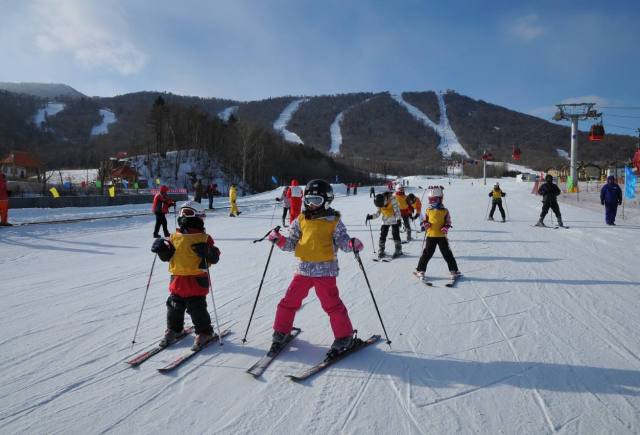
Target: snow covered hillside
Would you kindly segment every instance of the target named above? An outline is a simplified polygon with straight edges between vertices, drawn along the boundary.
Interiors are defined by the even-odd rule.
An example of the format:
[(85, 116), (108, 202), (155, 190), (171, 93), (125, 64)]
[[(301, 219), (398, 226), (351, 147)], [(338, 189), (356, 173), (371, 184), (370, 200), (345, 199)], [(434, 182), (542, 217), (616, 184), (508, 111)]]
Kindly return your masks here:
[[(348, 198), (340, 189), (333, 206), (341, 212), (350, 234), (364, 241), (363, 261), (392, 344), (379, 343), (350, 356), (300, 385), (285, 378), (321, 360), (333, 340), (328, 320), (312, 291), (295, 319), (302, 332), (258, 380), (244, 372), (268, 349), (276, 306), (291, 279), (295, 263), (293, 254), (274, 251), (246, 344), (241, 343), (270, 247), (267, 243), (251, 243), (278, 223), (279, 205), (274, 210), (273, 191), (240, 200), (241, 217), (231, 219), (221, 207), (208, 215), (205, 225), (222, 251), (221, 261), (211, 271), (219, 321), (233, 330), (223, 346), (211, 345), (171, 374), (162, 375), (156, 370), (185, 351), (193, 340), (186, 339), (134, 369), (124, 363), (132, 355), (152, 347), (164, 332), (168, 277), (167, 264), (156, 262), (135, 348), (130, 346), (152, 263), (153, 215), (62, 224), (48, 224), (0, 228), (0, 329), (0, 434), (129, 434), (133, 433), (414, 434), (627, 434), (640, 432), (640, 278), (637, 215), (615, 227), (604, 226), (604, 212), (560, 204), (568, 229), (532, 228), (540, 210), (539, 198), (530, 194), (531, 184), (499, 180), (507, 195), (508, 223), (485, 221), (492, 180), (485, 187), (477, 180), (454, 181), (413, 178), (409, 189), (422, 196), (419, 186), (442, 183), (454, 224), (448, 238), (464, 277), (455, 288), (443, 287), (449, 271), (438, 252), (426, 269), (435, 286), (428, 288), (412, 276), (421, 250), (421, 239), (402, 246), (406, 255), (389, 263), (372, 263), (372, 240), (364, 215), (375, 211), (366, 187)], [(341, 253), (338, 285), (354, 325), (363, 337), (382, 332), (364, 277), (351, 253)], [(38, 210), (10, 210), (11, 222), (31, 220)], [(66, 210), (66, 214), (100, 213), (104, 208)], [(376, 246), (379, 221), (373, 227)]]

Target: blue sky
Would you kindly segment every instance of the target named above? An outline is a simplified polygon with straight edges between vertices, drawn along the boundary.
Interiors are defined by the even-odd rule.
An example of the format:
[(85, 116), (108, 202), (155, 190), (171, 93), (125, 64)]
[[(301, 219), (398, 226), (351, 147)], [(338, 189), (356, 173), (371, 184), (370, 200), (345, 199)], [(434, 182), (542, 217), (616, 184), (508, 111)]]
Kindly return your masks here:
[[(108, 96), (143, 90), (169, 91), (180, 94), (248, 100), (287, 95), (313, 95), (365, 91), (410, 91), (454, 89), (463, 94), (541, 117), (550, 117), (555, 104), (565, 101), (592, 101), (604, 106), (640, 106), (640, 87), (638, 77), (640, 62), (640, 1), (415, 1), (229, 0), (173, 1), (101, 0), (20, 1), (0, 0), (0, 51), (4, 60), (0, 73), (0, 81), (65, 82), (88, 95)], [(640, 110), (605, 109), (605, 122), (629, 128), (640, 127)], [(615, 129), (622, 133), (635, 134), (632, 130)]]

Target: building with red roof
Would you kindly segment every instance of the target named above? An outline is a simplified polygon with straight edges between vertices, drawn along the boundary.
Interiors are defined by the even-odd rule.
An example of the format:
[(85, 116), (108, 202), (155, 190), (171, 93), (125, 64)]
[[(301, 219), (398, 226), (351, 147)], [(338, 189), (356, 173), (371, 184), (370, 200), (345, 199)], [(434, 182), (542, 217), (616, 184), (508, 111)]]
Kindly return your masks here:
[(24, 179), (39, 175), (42, 168), (41, 162), (36, 159), (31, 153), (19, 151), (12, 151), (12, 152), (0, 160), (0, 171), (4, 173), (9, 178)]

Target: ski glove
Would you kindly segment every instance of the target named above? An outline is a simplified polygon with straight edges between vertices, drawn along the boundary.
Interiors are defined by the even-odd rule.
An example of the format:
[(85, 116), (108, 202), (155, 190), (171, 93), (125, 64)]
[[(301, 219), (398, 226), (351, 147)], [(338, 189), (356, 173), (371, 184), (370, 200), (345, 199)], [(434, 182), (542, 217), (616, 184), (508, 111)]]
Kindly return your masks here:
[(446, 235), (447, 235), (450, 228), (451, 227), (445, 226), (444, 225), (441, 229), (441, 232)]
[(358, 239), (354, 238), (349, 240), (348, 244), (348, 248), (353, 251), (355, 252), (359, 252), (363, 250), (364, 246), (362, 242)]
[(167, 239), (159, 238), (154, 241), (151, 248), (151, 251), (157, 254), (161, 261), (165, 262), (170, 260), (174, 253), (175, 249), (171, 243)]
[(268, 240), (277, 244), (277, 246), (281, 248), (285, 245), (286, 241), (286, 238), (281, 234), (275, 230), (272, 230), (267, 237)]
[(196, 243), (191, 246), (192, 250), (201, 258), (205, 259), (212, 264), (216, 264), (219, 260), (220, 252), (218, 248), (214, 246), (211, 246), (204, 242)]
[(366, 217), (365, 223), (369, 223), (367, 222), (373, 219), (373, 216), (370, 214), (367, 214)]
[(426, 221), (421, 222), (421, 228), (425, 230), (429, 229), (431, 226), (431, 224), (429, 222), (425, 220)]
[(604, 205), (606, 203), (603, 201), (601, 201), (601, 205)]

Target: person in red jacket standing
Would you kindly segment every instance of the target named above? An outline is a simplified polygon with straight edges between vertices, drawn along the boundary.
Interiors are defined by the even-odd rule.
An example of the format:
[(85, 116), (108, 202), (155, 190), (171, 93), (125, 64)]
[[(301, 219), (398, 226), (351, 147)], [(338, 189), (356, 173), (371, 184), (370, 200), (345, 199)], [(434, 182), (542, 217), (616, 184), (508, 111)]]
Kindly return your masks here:
[(164, 347), (176, 341), (183, 332), (185, 310), (189, 313), (195, 328), (196, 338), (192, 348), (198, 350), (214, 337), (210, 316), (207, 310), (206, 297), (209, 291), (209, 278), (207, 270), (212, 264), (219, 263), (220, 252), (211, 236), (206, 233), (204, 225), (205, 211), (199, 203), (188, 201), (180, 207), (178, 214), (178, 222), (179, 228), (167, 239), (158, 239), (153, 243), (151, 251), (157, 254), (161, 261), (169, 262), (169, 271), (171, 275), (169, 287), (170, 295), (167, 300), (167, 328), (164, 336), (159, 345)]
[(5, 174), (0, 172), (0, 225), (5, 226), (12, 226), (8, 221), (8, 210), (9, 206), (7, 184)]
[(160, 226), (162, 226), (165, 238), (170, 235), (167, 226), (166, 213), (168, 213), (170, 206), (174, 206), (175, 202), (167, 195), (168, 191), (168, 187), (166, 185), (162, 185), (159, 192), (154, 197), (152, 207), (152, 211), (155, 215), (156, 219), (153, 236), (155, 238), (159, 238), (159, 232)]
[(303, 194), (303, 190), (296, 179), (292, 179), (291, 184), (286, 194), (289, 199), (290, 203), (289, 218), (291, 225), (296, 219), (301, 211)]

